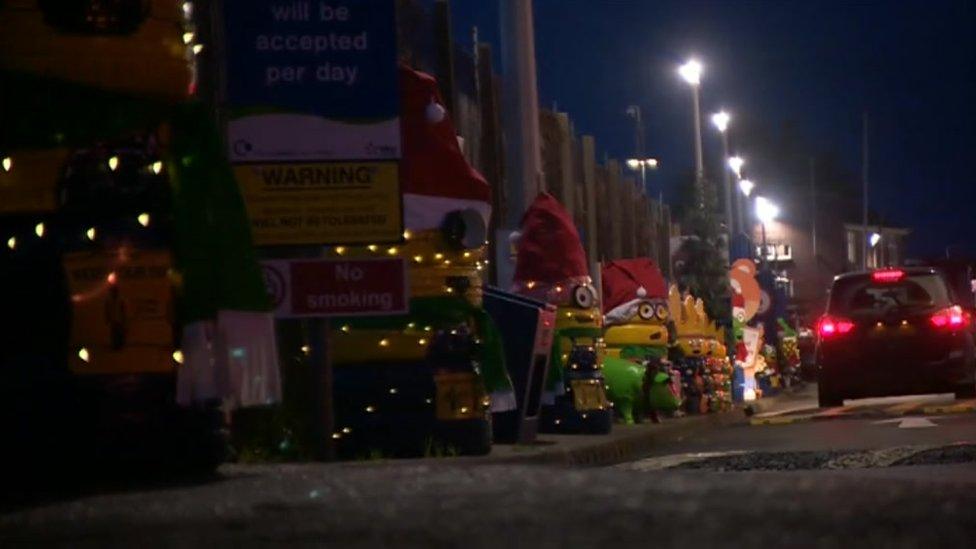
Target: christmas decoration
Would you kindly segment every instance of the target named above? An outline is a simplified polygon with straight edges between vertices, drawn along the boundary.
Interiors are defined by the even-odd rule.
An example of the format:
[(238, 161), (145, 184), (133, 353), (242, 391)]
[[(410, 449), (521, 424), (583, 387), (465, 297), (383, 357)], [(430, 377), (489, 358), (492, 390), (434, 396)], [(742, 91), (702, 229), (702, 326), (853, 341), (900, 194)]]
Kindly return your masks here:
[(604, 343), (602, 337), (603, 320), (598, 301), (598, 295), (590, 278), (584, 250), (570, 215), (554, 197), (541, 192), (523, 215), (520, 234), (515, 242), (517, 254), (513, 291), (558, 306), (557, 319), (544, 399), (541, 428), (551, 431), (578, 432), (609, 432), (612, 424), (612, 409), (605, 392), (602, 365)]
[(515, 396), (505, 367), (499, 332), (482, 307), (482, 273), (486, 264), (486, 241), (491, 198), (488, 182), (467, 163), (457, 144), (455, 128), (442, 103), (436, 81), (428, 75), (401, 66), (400, 73), (403, 159), (400, 168), (406, 228), (400, 245), (335, 246), (327, 250), (330, 255), (343, 258), (402, 257), (408, 262), (409, 313), (404, 316), (335, 319), (332, 336), (336, 374), (337, 442), (346, 455), (375, 450), (390, 454), (424, 454), (427, 442), (445, 445), (460, 453), (481, 454), (491, 451), (490, 413), (515, 409)]
[[(97, 459), (136, 454), (142, 459), (209, 468), (223, 458), (219, 398), (238, 405), (265, 404), (278, 400), (276, 348), (265, 291), (251, 244), (245, 212), (208, 107), (195, 98), (198, 49), (193, 13), (176, 3), (82, 2), (28, 2), (0, 5), (0, 31), (7, 46), (0, 51), (0, 77), (4, 82), (0, 105), (0, 231), (6, 231), (7, 252), (0, 257), (5, 286), (34, 297), (9, 303), (8, 313), (24, 319), (24, 329), (43, 334), (21, 339), (16, 331), (5, 334), (3, 348), (30, 356), (64, 374), (27, 385), (20, 417), (33, 416), (33, 401), (56, 404), (70, 453)], [(61, 391), (73, 391), (70, 398), (45, 398)], [(239, 341), (219, 336), (223, 334), (248, 335)], [(25, 363), (27, 376), (34, 375), (34, 364)]]
[[(668, 333), (667, 326), (668, 316), (666, 283), (656, 264), (648, 258), (615, 260), (602, 265), (601, 279), (603, 287), (606, 354), (604, 362), (604, 373), (608, 382), (607, 391), (617, 413), (625, 423), (633, 423), (649, 413), (651, 385), (670, 384), (670, 375), (656, 370), (649, 375), (647, 361), (658, 361), (667, 355)], [(659, 394), (656, 400), (665, 402), (664, 408), (672, 408)]]

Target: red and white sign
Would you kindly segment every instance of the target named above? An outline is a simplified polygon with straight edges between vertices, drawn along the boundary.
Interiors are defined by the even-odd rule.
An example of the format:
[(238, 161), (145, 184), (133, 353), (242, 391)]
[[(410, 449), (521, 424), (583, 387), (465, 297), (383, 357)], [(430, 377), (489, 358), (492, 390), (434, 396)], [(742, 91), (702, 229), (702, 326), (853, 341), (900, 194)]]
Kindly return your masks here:
[(262, 260), (263, 277), (277, 318), (311, 317), (399, 315), (407, 313), (408, 307), (406, 268), (404, 260), (397, 258), (343, 260), (321, 259)]

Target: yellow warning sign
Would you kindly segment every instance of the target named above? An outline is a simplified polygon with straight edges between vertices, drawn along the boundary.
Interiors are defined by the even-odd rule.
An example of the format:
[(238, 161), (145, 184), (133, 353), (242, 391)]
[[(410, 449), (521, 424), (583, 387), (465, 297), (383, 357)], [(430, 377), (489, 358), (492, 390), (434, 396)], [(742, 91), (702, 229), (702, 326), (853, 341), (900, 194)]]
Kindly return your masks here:
[(402, 238), (403, 222), (398, 167), (396, 162), (331, 163), (236, 165), (234, 171), (246, 205), (255, 245), (316, 245), (396, 242)]
[(171, 256), (168, 251), (120, 249), (114, 252), (78, 252), (65, 255), (63, 262), (68, 281), (73, 309), (71, 335), (70, 363), (73, 371), (80, 374), (108, 373), (167, 372), (174, 368), (174, 324), (173, 287), (170, 276)]

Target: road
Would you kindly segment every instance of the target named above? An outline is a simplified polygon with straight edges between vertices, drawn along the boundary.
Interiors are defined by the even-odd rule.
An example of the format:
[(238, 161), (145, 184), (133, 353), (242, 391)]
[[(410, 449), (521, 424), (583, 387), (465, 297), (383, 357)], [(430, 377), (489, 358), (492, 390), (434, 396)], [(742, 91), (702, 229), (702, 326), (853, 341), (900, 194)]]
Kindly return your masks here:
[(702, 547), (969, 547), (976, 537), (976, 450), (967, 443), (976, 439), (976, 403), (955, 403), (943, 396), (853, 403), (836, 410), (815, 410), (808, 392), (767, 415), (662, 446), (648, 458), (609, 467), (581, 468), (471, 464), (459, 461), (238, 466), (224, 466), (218, 478), (197, 483), (117, 486), (116, 491), (59, 498), (9, 510), (0, 519), (0, 547), (40, 544), (82, 547), (156, 545), (177, 547), (274, 545), (348, 547), (605, 547), (609, 546)]

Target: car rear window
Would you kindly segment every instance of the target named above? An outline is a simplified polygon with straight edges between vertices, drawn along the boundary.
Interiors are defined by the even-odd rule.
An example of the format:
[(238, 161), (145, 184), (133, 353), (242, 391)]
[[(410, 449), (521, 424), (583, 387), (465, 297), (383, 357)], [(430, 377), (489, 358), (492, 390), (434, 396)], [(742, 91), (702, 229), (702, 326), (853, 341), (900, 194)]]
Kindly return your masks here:
[(952, 304), (947, 286), (939, 274), (909, 274), (897, 282), (880, 282), (873, 280), (870, 275), (866, 275), (846, 278), (836, 281), (831, 291), (830, 301), (828, 309), (831, 313), (841, 314), (874, 313), (880, 314), (903, 310), (936, 307), (946, 307)]

